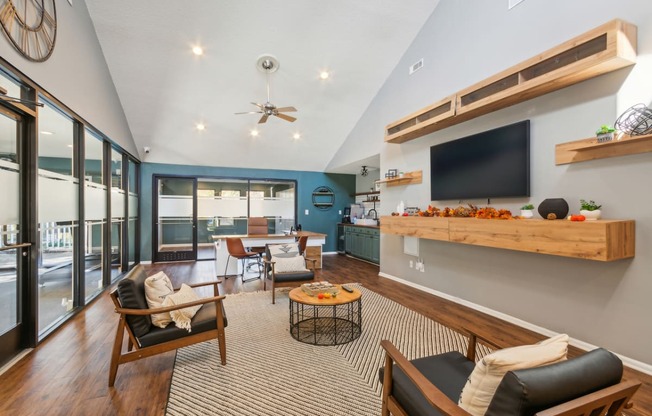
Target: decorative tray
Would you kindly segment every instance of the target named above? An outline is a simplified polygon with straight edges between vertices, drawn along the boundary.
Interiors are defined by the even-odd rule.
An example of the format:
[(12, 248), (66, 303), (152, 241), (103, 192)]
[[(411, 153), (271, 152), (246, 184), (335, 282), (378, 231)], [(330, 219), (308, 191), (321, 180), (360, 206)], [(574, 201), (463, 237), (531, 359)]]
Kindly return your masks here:
[(310, 296), (314, 296), (320, 293), (325, 293), (336, 294), (339, 292), (339, 288), (330, 283), (324, 281), (319, 282), (302, 284), (301, 288), (306, 294)]

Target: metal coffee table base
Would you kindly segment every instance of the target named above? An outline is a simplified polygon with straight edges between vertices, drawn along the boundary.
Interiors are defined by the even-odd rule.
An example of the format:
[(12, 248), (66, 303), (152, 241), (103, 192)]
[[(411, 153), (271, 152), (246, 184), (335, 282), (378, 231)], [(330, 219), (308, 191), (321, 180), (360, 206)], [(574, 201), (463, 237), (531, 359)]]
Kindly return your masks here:
[(361, 334), (361, 299), (349, 303), (337, 305), (307, 305), (290, 300), (290, 330), (292, 337), (301, 342), (317, 345), (337, 345), (350, 342), (358, 338)]

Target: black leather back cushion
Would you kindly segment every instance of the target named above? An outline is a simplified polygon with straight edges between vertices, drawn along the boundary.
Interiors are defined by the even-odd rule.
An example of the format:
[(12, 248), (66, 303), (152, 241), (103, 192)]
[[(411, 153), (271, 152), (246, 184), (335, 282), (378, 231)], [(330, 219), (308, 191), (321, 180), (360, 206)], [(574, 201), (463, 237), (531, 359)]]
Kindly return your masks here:
[[(123, 308), (134, 309), (148, 309), (148, 305), (145, 296), (144, 282), (147, 277), (142, 265), (137, 265), (118, 283), (117, 290)], [(138, 316), (130, 315), (126, 317), (127, 323), (136, 337), (140, 337), (148, 333), (152, 327), (151, 317), (148, 315)]]
[(537, 412), (610, 386), (619, 383), (622, 377), (623, 367), (620, 359), (607, 350), (600, 348), (587, 353), (575, 358), (545, 366), (508, 372), (501, 382), (484, 416), (525, 415), (533, 415)]

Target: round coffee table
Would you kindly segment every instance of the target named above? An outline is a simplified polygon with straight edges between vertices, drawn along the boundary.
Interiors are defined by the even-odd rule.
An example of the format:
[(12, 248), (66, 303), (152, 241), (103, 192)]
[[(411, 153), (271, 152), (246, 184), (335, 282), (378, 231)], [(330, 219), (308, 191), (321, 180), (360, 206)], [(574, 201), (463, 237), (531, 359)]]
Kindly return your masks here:
[(316, 296), (309, 296), (300, 288), (296, 288), (290, 291), (289, 295), (290, 305), (290, 334), (298, 341), (315, 345), (337, 345), (350, 342), (358, 338), (361, 333), (361, 292), (354, 288), (352, 293), (340, 289), (336, 297), (320, 299)]

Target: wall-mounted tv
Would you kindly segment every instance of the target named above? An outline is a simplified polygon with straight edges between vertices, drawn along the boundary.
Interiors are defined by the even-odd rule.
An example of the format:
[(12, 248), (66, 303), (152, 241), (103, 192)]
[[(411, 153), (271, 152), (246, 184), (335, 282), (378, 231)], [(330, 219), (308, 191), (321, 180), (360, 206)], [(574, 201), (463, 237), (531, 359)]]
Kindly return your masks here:
[(452, 200), (530, 196), (530, 121), (527, 120), (430, 147), (431, 169), (431, 200)]

